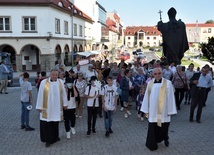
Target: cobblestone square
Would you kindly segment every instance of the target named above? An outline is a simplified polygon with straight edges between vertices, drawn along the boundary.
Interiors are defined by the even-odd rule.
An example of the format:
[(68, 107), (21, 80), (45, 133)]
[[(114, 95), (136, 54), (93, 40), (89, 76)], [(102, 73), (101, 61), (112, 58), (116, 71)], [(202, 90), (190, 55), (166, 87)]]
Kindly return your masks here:
[(114, 132), (109, 138), (104, 137), (105, 131), (103, 118), (97, 118), (97, 123), (96, 127), (97, 133), (93, 134), (89, 137), (86, 136), (87, 126), (86, 109), (84, 109), (84, 115), (82, 119), (77, 118), (76, 123), (76, 135), (72, 135), (71, 139), (67, 140), (63, 122), (60, 123), (59, 128), (61, 141), (58, 142), (52, 145), (48, 148), (45, 147), (45, 144), (40, 141), (39, 126), (39, 112), (35, 109), (35, 105), (37, 94), (37, 90), (33, 88), (34, 104), (34, 108), (30, 113), (30, 125), (36, 129), (35, 131), (26, 131), (20, 129), (21, 104), (19, 100), (20, 94), (20, 88), (9, 88), (8, 95), (0, 94), (1, 103), (0, 104), (0, 118), (1, 122), (0, 133), (0, 154), (4, 155), (9, 154), (13, 155), (36, 154), (47, 154), (64, 155), (68, 154), (81, 155), (120, 155), (118, 154), (129, 155), (133, 154), (138, 155), (144, 154), (147, 155), (151, 154), (175, 155), (181, 154), (184, 155), (201, 155), (214, 154), (214, 130), (213, 132), (214, 124), (214, 114), (213, 112), (214, 106), (213, 102), (214, 98), (214, 89), (210, 92), (206, 107), (203, 109), (202, 120), (201, 118), (202, 123), (200, 124), (195, 121), (192, 123), (188, 122), (190, 105), (181, 104), (181, 109), (177, 115), (173, 116), (169, 130), (170, 144), (167, 149), (163, 143), (159, 143), (159, 150), (152, 152), (146, 148), (145, 144), (147, 132), (147, 121), (142, 122), (137, 117), (137, 113), (134, 107), (131, 108), (132, 115), (126, 120), (118, 105), (117, 111), (114, 116), (113, 124), (112, 128)]

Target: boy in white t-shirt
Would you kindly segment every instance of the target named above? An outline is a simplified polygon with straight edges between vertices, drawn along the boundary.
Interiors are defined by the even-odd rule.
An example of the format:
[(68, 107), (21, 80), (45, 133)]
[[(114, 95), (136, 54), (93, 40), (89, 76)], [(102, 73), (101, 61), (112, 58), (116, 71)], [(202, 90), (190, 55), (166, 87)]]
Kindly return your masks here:
[(25, 131), (31, 131), (35, 130), (34, 128), (30, 127), (29, 122), (29, 115), (30, 111), (32, 108), (33, 101), (32, 96), (32, 86), (30, 82), (28, 81), (29, 77), (29, 73), (25, 72), (26, 73), (21, 74), (19, 80), (20, 85), (21, 89), (21, 95), (20, 99), (22, 108), (20, 109), (22, 109), (21, 116), (21, 129), (25, 129)]
[(75, 112), (76, 110), (76, 104), (75, 97), (79, 96), (78, 95), (77, 89), (74, 85), (73, 82), (69, 88), (67, 85), (66, 90), (67, 88), (67, 93), (68, 105), (67, 109), (65, 109), (63, 110), (64, 120), (64, 124), (66, 132), (67, 139), (70, 139), (70, 130), (73, 135), (76, 134), (75, 128), (76, 120)]
[[(88, 127), (87, 136), (90, 136), (91, 132), (91, 127), (92, 129), (92, 133), (96, 133), (95, 127), (96, 123), (97, 115), (99, 104), (98, 99), (99, 95), (99, 91), (101, 91), (97, 89), (94, 83), (95, 80), (97, 80), (97, 77), (96, 76), (92, 76), (90, 80), (90, 85), (87, 86), (85, 92), (85, 96), (87, 99), (87, 103), (88, 119)], [(92, 121), (92, 126), (91, 124)]]
[(113, 113), (116, 111), (117, 101), (118, 92), (117, 94), (117, 88), (114, 84), (113, 86), (113, 78), (110, 76), (107, 77), (107, 82), (108, 84), (104, 86), (104, 88), (101, 93), (102, 97), (103, 108), (104, 112), (103, 111), (105, 127), (106, 131), (105, 136), (108, 137), (110, 136), (110, 133), (114, 133), (113, 132), (111, 128), (112, 127)]

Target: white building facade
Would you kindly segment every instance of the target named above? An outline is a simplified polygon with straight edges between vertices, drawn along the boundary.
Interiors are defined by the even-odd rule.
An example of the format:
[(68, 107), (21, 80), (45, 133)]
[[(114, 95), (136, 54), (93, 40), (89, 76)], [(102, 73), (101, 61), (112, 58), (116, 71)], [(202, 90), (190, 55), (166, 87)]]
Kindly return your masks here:
[(130, 27), (131, 26), (127, 27), (126, 28), (124, 31), (125, 41), (125, 45), (128, 47), (153, 47), (160, 46), (160, 45), (162, 42), (162, 36), (160, 32), (161, 31), (158, 31), (157, 27), (153, 26), (134, 26)]
[(124, 45), (124, 38), (123, 27), (123, 23), (120, 18), (117, 12), (115, 11), (111, 12), (108, 12), (107, 15), (107, 20), (106, 22), (109, 27), (109, 45), (110, 49), (115, 49), (113, 48), (119, 47), (123, 45)]
[(213, 37), (214, 35), (214, 24), (207, 24), (199, 23), (195, 22), (197, 23), (186, 24), (186, 30), (188, 41), (190, 44), (197, 43), (195, 44), (204, 43), (208, 43), (208, 39), (209, 37)]
[[(20, 0), (19, 2), (12, 0), (9, 2), (5, 0), (0, 1), (0, 51), (11, 53), (11, 57), (14, 70), (18, 71), (31, 70), (39, 71), (43, 70), (48, 71), (54, 67), (57, 59), (63, 59), (67, 66), (71, 64), (71, 52), (85, 51), (91, 47), (92, 38), (91, 35), (92, 23), (93, 23), (92, 19), (83, 12), (67, 1), (63, 0), (59, 2), (53, 0), (47, 1), (49, 0), (40, 1), (32, 0), (28, 2)], [(73, 13), (71, 12), (73, 7)]]
[(74, 3), (75, 7), (76, 6), (86, 13), (91, 17), (94, 22), (92, 26), (92, 49), (90, 50), (101, 50), (108, 49), (109, 41), (109, 29), (107, 25), (106, 24), (107, 12), (104, 7), (95, 0), (86, 0), (88, 1), (82, 0), (69, 0)]

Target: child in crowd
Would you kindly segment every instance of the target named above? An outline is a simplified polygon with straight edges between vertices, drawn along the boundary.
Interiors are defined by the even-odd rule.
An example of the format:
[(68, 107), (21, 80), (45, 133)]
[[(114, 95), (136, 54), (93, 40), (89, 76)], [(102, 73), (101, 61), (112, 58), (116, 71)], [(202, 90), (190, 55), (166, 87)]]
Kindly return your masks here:
[(145, 89), (147, 88), (143, 87), (141, 88), (136, 100), (137, 100), (138, 106), (137, 104), (138, 108), (138, 118), (142, 119), (140, 120), (143, 121), (144, 121), (144, 113), (140, 111), (142, 104), (145, 92)]
[(60, 78), (63, 82), (64, 83), (65, 83), (64, 72), (59, 72), (59, 80)]
[(113, 117), (113, 113), (116, 111), (117, 101), (118, 92), (117, 94), (117, 88), (114, 84), (113, 86), (113, 78), (110, 76), (107, 77), (107, 82), (108, 84), (104, 86), (104, 90), (103, 88), (101, 93), (102, 97), (103, 108), (104, 118), (105, 128), (106, 130), (105, 137), (109, 137), (111, 133), (113, 133), (112, 129), (111, 129)]
[(42, 70), (40, 79), (38, 79), (36, 85), (36, 87), (39, 91), (40, 84), (42, 80), (46, 79), (46, 73), (47, 72), (43, 71)]
[[(91, 132), (91, 128), (92, 129), (92, 133), (96, 133), (95, 127), (96, 123), (97, 115), (99, 104), (98, 100), (99, 94), (99, 92), (100, 90), (96, 88), (96, 86), (94, 82), (98, 79), (97, 78), (96, 76), (91, 76), (91, 78), (89, 82), (90, 82), (90, 85), (87, 86), (85, 92), (85, 96), (87, 99), (87, 103), (88, 119), (88, 125), (87, 136), (90, 136)], [(92, 122), (92, 126), (91, 124)]]
[(149, 72), (148, 77), (146, 81), (146, 86), (149, 82), (150, 81), (151, 81), (153, 77), (153, 70), (152, 68)]
[(71, 86), (72, 87), (67, 87), (67, 93), (68, 105), (67, 109), (63, 111), (64, 117), (64, 124), (66, 132), (66, 135), (69, 140), (70, 138), (70, 129), (73, 135), (74, 134), (76, 133), (74, 126), (75, 127), (76, 118), (75, 114), (76, 108), (76, 104), (75, 97), (77, 97), (78, 96), (77, 89), (73, 84), (73, 82)]
[(33, 101), (32, 94), (32, 86), (30, 82), (28, 81), (29, 77), (29, 75), (26, 71), (25, 73), (21, 74), (19, 80), (19, 81), (21, 88), (21, 95), (20, 99), (22, 107), (21, 110), (22, 108), (21, 117), (21, 129), (25, 129), (25, 131), (31, 131), (35, 130), (35, 129), (29, 126), (29, 115), (30, 111), (32, 108)]

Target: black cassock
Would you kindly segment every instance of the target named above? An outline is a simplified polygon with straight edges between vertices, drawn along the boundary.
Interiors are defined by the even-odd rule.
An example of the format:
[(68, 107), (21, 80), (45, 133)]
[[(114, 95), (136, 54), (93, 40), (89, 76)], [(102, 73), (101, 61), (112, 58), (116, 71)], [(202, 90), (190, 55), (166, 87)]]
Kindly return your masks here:
[(147, 136), (146, 145), (151, 151), (159, 149), (158, 148), (157, 142), (158, 143), (159, 143), (163, 141), (164, 139), (164, 141), (168, 141), (169, 137), (168, 135), (168, 131), (170, 123), (168, 122), (166, 123), (162, 123), (162, 127), (157, 126), (157, 123), (149, 123), (148, 128)]
[(58, 141), (59, 139), (59, 122), (48, 122), (40, 120), (40, 137), (42, 142), (46, 142), (47, 143), (52, 144)]

